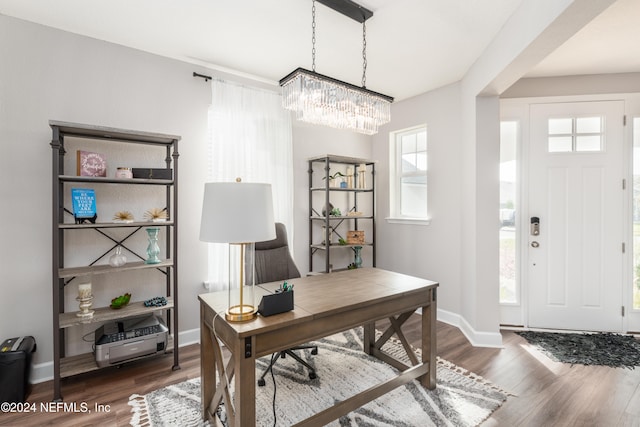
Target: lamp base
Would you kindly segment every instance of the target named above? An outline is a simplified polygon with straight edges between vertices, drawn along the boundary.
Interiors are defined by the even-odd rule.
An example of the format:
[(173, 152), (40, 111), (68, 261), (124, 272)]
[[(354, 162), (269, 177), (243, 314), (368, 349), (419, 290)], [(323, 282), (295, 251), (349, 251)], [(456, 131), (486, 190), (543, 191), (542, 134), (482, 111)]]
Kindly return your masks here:
[(257, 317), (257, 308), (251, 305), (245, 305), (237, 305), (229, 307), (226, 312), (225, 315), (226, 320), (230, 322), (239, 322), (251, 320)]

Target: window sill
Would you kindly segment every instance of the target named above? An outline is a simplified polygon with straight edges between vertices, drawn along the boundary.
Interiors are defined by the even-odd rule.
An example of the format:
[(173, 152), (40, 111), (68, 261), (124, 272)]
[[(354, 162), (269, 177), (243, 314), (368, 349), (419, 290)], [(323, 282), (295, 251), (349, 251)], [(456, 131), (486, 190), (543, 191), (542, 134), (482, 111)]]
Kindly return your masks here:
[(426, 218), (403, 218), (391, 217), (387, 217), (386, 220), (389, 224), (394, 224), (417, 225), (426, 226), (430, 225), (430, 219)]

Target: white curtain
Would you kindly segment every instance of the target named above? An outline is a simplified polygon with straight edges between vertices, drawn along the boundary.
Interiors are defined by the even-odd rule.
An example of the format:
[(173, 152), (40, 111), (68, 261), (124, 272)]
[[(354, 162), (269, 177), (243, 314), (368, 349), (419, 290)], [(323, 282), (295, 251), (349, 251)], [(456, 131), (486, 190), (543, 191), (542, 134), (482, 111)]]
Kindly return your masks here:
[[(293, 239), (293, 182), (292, 129), (290, 113), (282, 108), (281, 94), (270, 91), (248, 87), (226, 81), (212, 80), (212, 102), (209, 112), (209, 161), (208, 182), (232, 182), (238, 177), (244, 182), (263, 182), (272, 184), (275, 221), (284, 223), (287, 229), (290, 247)], [(228, 279), (228, 256), (227, 245), (210, 243), (209, 248), (209, 279), (211, 290), (224, 289)], [(225, 209), (224, 201), (220, 200), (220, 209)]]

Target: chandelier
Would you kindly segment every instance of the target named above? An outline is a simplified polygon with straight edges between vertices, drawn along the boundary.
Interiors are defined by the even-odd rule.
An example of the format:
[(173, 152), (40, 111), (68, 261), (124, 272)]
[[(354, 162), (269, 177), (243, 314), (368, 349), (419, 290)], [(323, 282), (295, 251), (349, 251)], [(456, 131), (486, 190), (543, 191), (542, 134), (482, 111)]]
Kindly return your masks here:
[(283, 108), (294, 111), (297, 120), (342, 129), (347, 129), (369, 135), (377, 133), (380, 126), (390, 121), (390, 107), (394, 98), (366, 89), (366, 21), (374, 13), (349, 0), (317, 0), (322, 3), (363, 24), (363, 65), (362, 88), (315, 72), (315, 0), (313, 0), (312, 11), (312, 72), (299, 67), (279, 81), (283, 89)]

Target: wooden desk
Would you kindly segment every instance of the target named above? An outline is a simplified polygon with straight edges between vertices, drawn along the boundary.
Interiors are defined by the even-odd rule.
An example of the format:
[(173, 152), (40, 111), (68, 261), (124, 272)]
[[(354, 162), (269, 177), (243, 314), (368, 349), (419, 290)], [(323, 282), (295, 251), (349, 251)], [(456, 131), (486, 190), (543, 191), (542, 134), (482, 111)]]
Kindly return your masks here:
[[(216, 407), (224, 400), (230, 426), (255, 426), (255, 395), (256, 389), (255, 360), (260, 357), (359, 326), (364, 326), (364, 351), (402, 370), (400, 375), (344, 401), (307, 419), (298, 425), (321, 426), (414, 379), (418, 378), (423, 385), (431, 389), (436, 387), (436, 290), (439, 283), (374, 268), (364, 268), (290, 280), (294, 285), (294, 311), (238, 323), (228, 323), (224, 317), (227, 301), (227, 292), (201, 294), (201, 391), (203, 419), (214, 420)], [(401, 326), (417, 308), (422, 308), (422, 355), (419, 361), (401, 331)], [(405, 348), (413, 366), (409, 367), (379, 349), (395, 333)], [(375, 340), (375, 321), (385, 318), (391, 320), (391, 326), (379, 339)], [(271, 293), (281, 282), (256, 286), (256, 303), (260, 301), (261, 295)], [(232, 355), (225, 368), (219, 344), (213, 333), (214, 325), (216, 335), (228, 348)], [(223, 372), (234, 381), (235, 390), (233, 402)], [(323, 375), (321, 366), (318, 375)]]

